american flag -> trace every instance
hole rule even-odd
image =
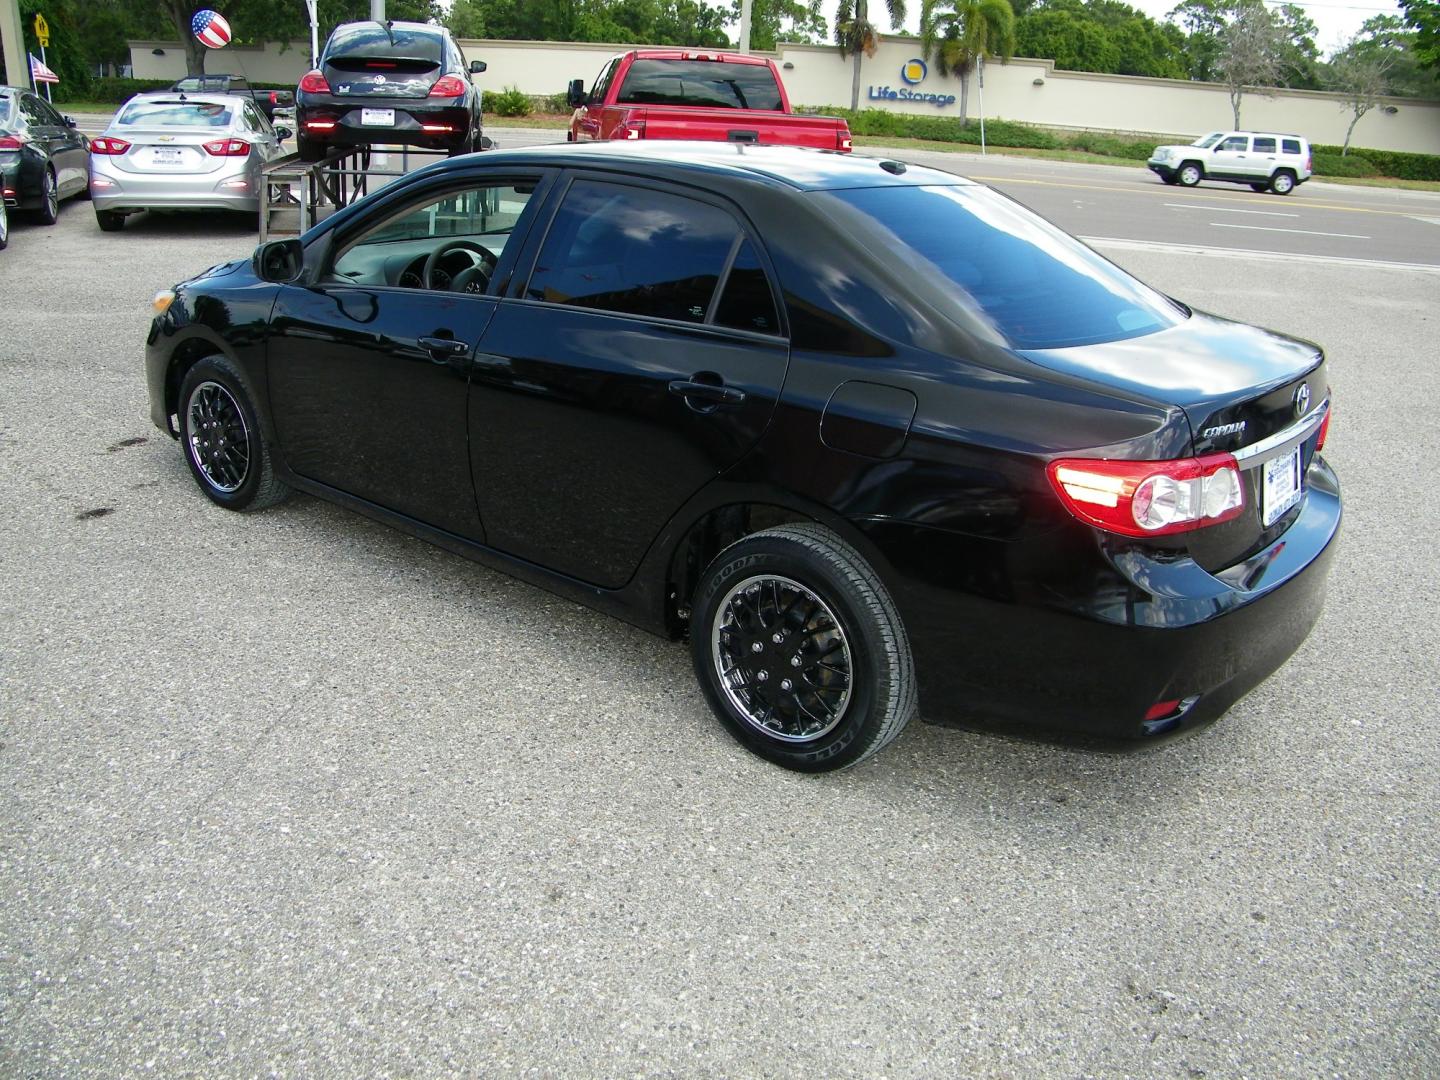
[[[196,11],[192,19],[192,31],[201,43],[210,48],[218,49],[223,47],[231,40],[232,34],[228,22],[219,13],[209,9]]]
[[[37,83],[58,83],[60,78],[38,58],[29,53],[32,78]]]

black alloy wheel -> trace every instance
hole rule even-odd
[[[44,188],[41,206],[35,210],[35,219],[40,225],[51,226],[57,224],[59,211],[59,198],[58,185],[53,168],[47,167],[44,174]]]
[[[196,362],[183,380],[178,402],[180,438],[190,470],[203,492],[217,504],[232,510],[257,510],[277,503],[289,494],[289,488],[274,476],[270,453],[250,396],[238,371],[224,357],[214,356]]]
[[[916,691],[910,649],[894,603],[880,578],[859,553],[830,530],[807,522],[752,534],[721,552],[707,569],[697,591],[691,626],[692,657],[698,678],[714,712],[743,744],[762,757],[793,770],[816,772],[848,767],[875,753],[899,734],[915,711]]]

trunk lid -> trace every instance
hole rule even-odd
[[[131,145],[125,153],[108,159],[121,171],[139,174],[200,174],[218,172],[228,165],[233,166],[236,159],[209,154],[204,148],[205,143],[235,138],[252,139],[227,129],[208,129],[188,131],[174,128],[134,129],[127,128],[115,137],[126,139]]]
[[[440,65],[437,61],[415,57],[409,58],[338,57],[325,61],[322,71],[335,96],[364,99],[379,98],[413,99],[426,97],[439,76]]]
[[[1224,452],[1238,455],[1246,506],[1239,518],[1176,536],[1196,561],[1213,573],[1251,556],[1280,535],[1293,520],[1300,502],[1288,503],[1289,481],[1283,473],[1288,463],[1301,483],[1318,443],[1317,411],[1328,401],[1329,389],[1322,350],[1315,344],[1198,312],[1182,323],[1159,332],[1118,341],[1062,349],[1025,351],[1022,355],[1041,366],[1109,386],[1135,396],[1183,408],[1191,426],[1191,450],[1195,456]],[[1304,437],[1293,448],[1284,434],[1304,431]]]

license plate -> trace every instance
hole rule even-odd
[[[361,113],[361,124],[367,126],[393,126],[395,122],[395,109],[378,109],[362,108]]]
[[[183,157],[182,153],[179,149],[159,148],[154,148],[152,151],[152,159],[155,164],[177,164],[181,162]]]
[[[1264,468],[1262,500],[1263,513],[1262,524],[1266,527],[1270,526],[1299,501],[1302,493],[1300,471],[1300,449],[1298,445],[1288,454],[1265,463]]]

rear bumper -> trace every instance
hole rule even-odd
[[[1290,528],[1263,551],[1216,576],[1184,557],[1157,558],[1134,545],[1106,540],[1083,545],[1052,539],[989,552],[968,540],[914,526],[878,523],[865,529],[899,573],[899,601],[916,659],[922,715],[931,722],[1055,738],[1118,750],[1158,742],[1207,725],[1282,665],[1303,642],[1323,609],[1324,588],[1342,515],[1338,481],[1318,456],[1307,473],[1303,508]],[[1152,706],[1177,699],[1187,704],[1148,720]],[[976,572],[976,559],[992,563],[997,573]]]
[[[257,212],[259,207],[258,170],[228,171],[211,174],[194,174],[180,175],[127,173],[119,170],[92,167],[90,182],[91,200],[97,210],[126,212],[153,209],[213,209]]]
[[[333,105],[309,104],[296,107],[296,128],[299,135],[310,141],[339,146],[353,146],[374,144],[437,145],[458,142],[466,138],[470,130],[472,115],[468,106],[427,102],[426,98],[361,105],[352,101],[337,102]],[[362,109],[393,109],[394,125],[367,125],[362,122]],[[334,123],[332,128],[312,128],[311,123]],[[446,130],[425,130],[427,126]]]

